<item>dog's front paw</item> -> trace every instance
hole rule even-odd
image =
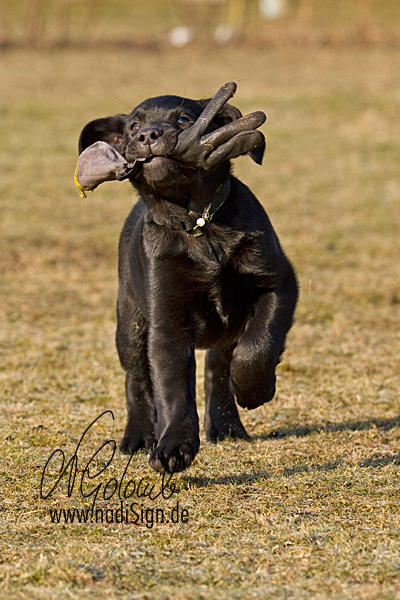
[[[251,410],[257,408],[273,399],[276,389],[276,376],[274,375],[268,380],[266,379],[263,385],[259,384],[252,386],[246,384],[240,387],[231,375],[231,388],[236,397],[236,400],[239,406]]]
[[[191,464],[198,451],[199,445],[199,439],[194,442],[189,441],[180,443],[172,439],[169,441],[164,438],[160,440],[160,442],[153,452],[149,461],[150,466],[156,471],[160,473],[168,472],[171,473],[183,471],[185,469]]]
[[[125,434],[120,443],[119,448],[120,452],[124,454],[134,454],[139,450],[143,448],[149,450],[153,448],[156,442],[155,437],[151,434],[142,437],[133,435]]]

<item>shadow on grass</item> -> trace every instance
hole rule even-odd
[[[289,436],[301,437],[309,435],[315,432],[319,433],[324,432],[357,431],[367,430],[375,428],[386,431],[400,425],[400,416],[389,419],[380,419],[374,418],[357,421],[348,421],[337,424],[320,424],[295,428],[287,428],[262,436],[251,436],[255,440],[267,440]],[[242,473],[238,475],[231,475],[216,477],[202,477],[182,476],[183,480],[189,485],[195,485],[199,487],[206,487],[218,485],[253,483],[265,479],[279,476],[262,470],[258,470],[251,473]],[[345,465],[345,461],[340,459],[319,465],[301,465],[283,469],[283,477],[290,477],[302,473],[328,472]],[[358,467],[365,467],[382,468],[391,464],[400,465],[400,453],[395,455],[377,456],[366,459],[358,463]]]
[[[201,477],[183,476],[182,479],[189,485],[194,485],[198,487],[209,487],[217,485],[227,485],[229,484],[240,485],[244,483],[255,483],[264,479],[275,478],[279,478],[278,475],[269,473],[265,471],[256,471],[252,473],[243,473],[239,475],[232,475],[222,476],[214,478],[210,477]],[[309,474],[321,472],[329,472],[345,465],[346,461],[340,460],[329,462],[320,465],[302,465],[290,468],[284,468],[283,477],[288,478],[298,474],[305,473]],[[394,455],[378,456],[372,457],[359,462],[357,466],[364,467],[383,468],[391,464],[400,465],[400,453]]]
[[[289,477],[301,473],[305,473],[326,472],[335,470],[336,468],[345,466],[348,461],[338,460],[318,465],[310,465],[298,466],[291,468],[285,468],[283,474],[284,477]],[[357,463],[357,467],[365,467],[382,468],[391,464],[400,465],[400,454],[395,455],[377,456],[365,459]]]
[[[252,473],[243,473],[239,475],[230,475],[213,478],[209,477],[196,477],[186,476],[182,478],[189,484],[194,484],[199,487],[207,487],[217,485],[223,485],[232,484],[239,485],[245,483],[254,483],[261,480],[273,477],[278,478],[280,477],[264,471],[256,471]],[[341,460],[337,460],[318,465],[300,465],[289,468],[284,468],[282,476],[288,478],[301,473],[311,473],[332,471],[345,465],[345,461]],[[400,455],[382,457],[367,459],[359,463],[358,466],[363,467],[371,466],[374,467],[382,467],[392,463],[400,464]]]
[[[297,474],[303,473],[325,472],[334,470],[344,464],[340,459],[336,461],[328,462],[321,465],[310,465],[298,466],[290,468],[284,468],[283,477],[290,477]]]
[[[389,419],[382,419],[374,418],[357,421],[347,421],[343,423],[333,424],[318,424],[309,426],[291,427],[284,428],[279,430],[273,431],[267,435],[252,436],[252,439],[266,440],[269,439],[278,439],[287,436],[303,437],[315,433],[349,431],[359,431],[371,429],[375,427],[382,430],[386,431],[400,425],[400,416]]]
[[[372,457],[364,460],[357,464],[361,467],[367,467],[382,468],[386,466],[391,464],[400,465],[400,453],[394,455],[380,456],[376,457]]]
[[[213,478],[209,477],[201,477],[183,476],[182,479],[189,485],[195,485],[198,487],[207,487],[217,485],[223,485],[232,484],[239,485],[245,483],[253,483],[258,481],[276,476],[262,470],[263,471],[255,471],[251,473],[243,473],[239,475],[230,475]]]

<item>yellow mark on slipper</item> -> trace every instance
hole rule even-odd
[[[75,184],[79,191],[79,194],[82,199],[85,199],[87,196],[86,192],[90,190],[87,190],[80,184],[78,180],[77,175],[78,162],[77,162],[74,175],[74,180]]]

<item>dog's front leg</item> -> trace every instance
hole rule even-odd
[[[199,424],[195,401],[195,368],[194,345],[177,322],[173,319],[174,326],[167,324],[151,327],[149,337],[149,354],[153,385],[154,397],[157,414],[156,433],[158,444],[150,459],[150,464],[152,468],[161,473],[165,471],[172,472],[182,471],[190,465],[199,449]]]
[[[293,270],[289,266],[276,289],[261,295],[256,304],[254,313],[248,321],[246,328],[233,352],[230,366],[231,388],[239,405],[245,408],[253,409],[271,400],[275,393],[275,370],[284,349],[286,336],[291,326],[297,299],[297,284]]]
[[[190,317],[191,300],[189,291],[182,282],[185,278],[178,265],[171,271],[165,263],[156,266],[150,278],[154,283],[151,301],[151,322],[148,343],[148,351],[153,387],[155,405],[157,413],[156,434],[158,444],[149,461],[152,468],[161,473],[182,471],[190,465],[199,449],[199,424],[195,399],[195,375],[194,332]]]

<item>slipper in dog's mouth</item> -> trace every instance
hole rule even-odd
[[[173,164],[177,167],[183,167],[190,170],[194,168],[176,159],[161,155],[151,155],[144,157],[136,157],[129,161],[122,156],[114,147],[104,141],[98,141],[86,149],[79,155],[75,172],[75,183],[79,190],[81,198],[86,198],[86,191],[92,191],[99,185],[105,181],[111,181],[116,180],[121,181],[139,174],[144,164],[156,172],[160,170],[160,163],[165,163],[162,170],[168,171]]]
[[[113,147],[104,141],[98,141],[84,150],[78,157],[75,173],[75,183],[79,190],[82,198],[86,198],[86,191],[92,191],[99,185],[105,181],[123,180],[139,172],[141,165],[148,158],[137,158],[133,161],[129,162]]]

